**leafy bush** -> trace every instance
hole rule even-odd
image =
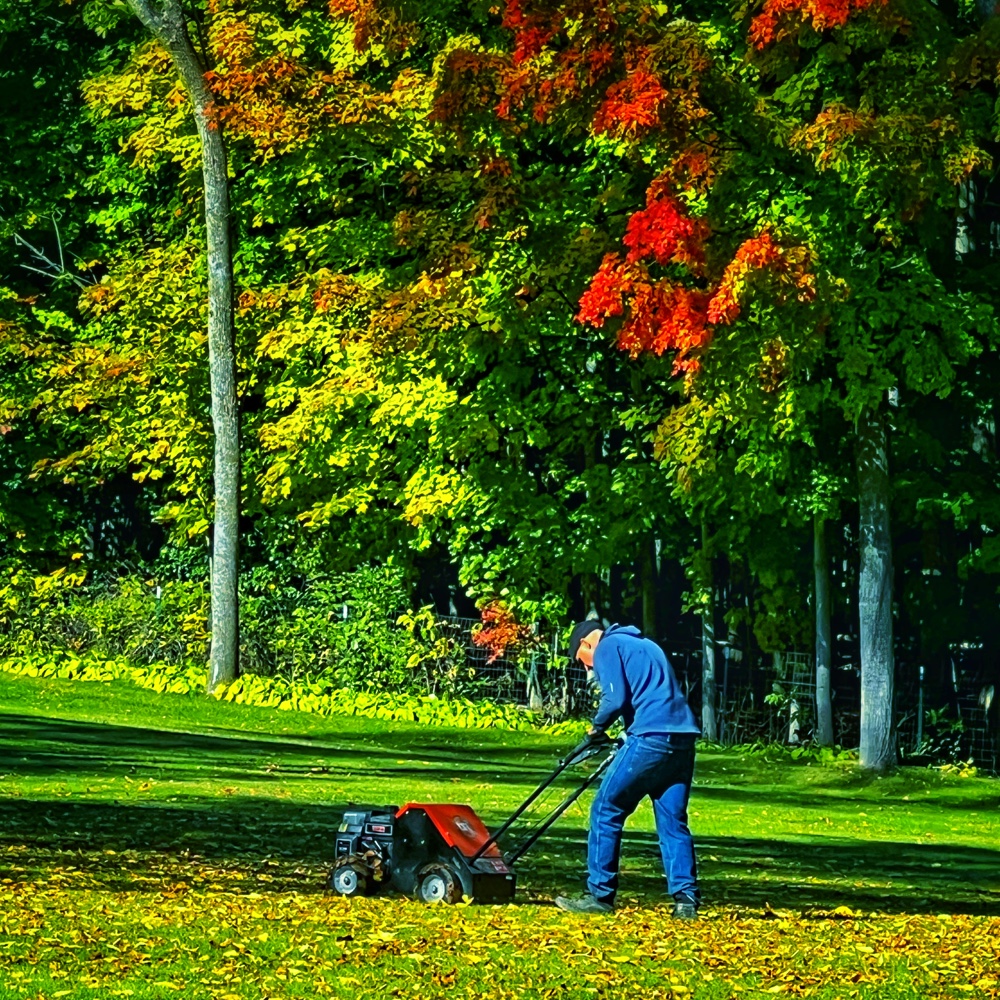
[[[404,612],[397,621],[411,638],[411,652],[407,662],[412,677],[427,694],[454,698],[474,694],[481,683],[477,681],[475,669],[468,664],[466,650],[461,627],[452,622],[442,621],[434,612],[432,607],[426,606],[415,612]]]
[[[0,590],[0,655],[38,654],[86,654],[101,658],[126,658],[134,661],[180,663],[205,662],[208,646],[208,600],[202,583],[172,580],[158,587],[152,582],[127,577],[100,587],[84,585],[83,574],[61,569],[45,577],[15,572],[7,585]]]
[[[541,716],[510,705],[500,705],[487,701],[474,702],[468,699],[440,699],[433,696],[386,692],[353,692],[334,686],[330,680],[292,680],[282,677],[244,675],[228,686],[217,688],[213,696],[224,701],[282,710],[303,711],[323,715],[352,715],[396,721],[466,728],[495,728],[515,730],[539,729],[558,735],[582,735],[585,723],[576,720],[547,725]],[[190,694],[204,692],[206,677],[204,667],[164,664],[138,666],[122,660],[90,658],[62,654],[53,656],[27,656],[0,660],[0,670],[14,675],[98,682],[121,680],[161,693]]]
[[[401,570],[391,566],[369,567],[300,584],[267,582],[262,573],[253,574],[241,603],[241,663],[245,673],[284,677],[292,680],[321,677],[332,680],[338,687],[352,689],[378,688],[410,692],[421,687],[420,678],[414,668],[435,655],[435,638],[424,638],[419,630],[402,626],[398,621],[409,605]]]
[[[964,755],[963,750],[963,739],[965,732],[964,721],[947,706],[936,709],[929,709],[925,712],[923,728],[923,738],[920,744],[913,752],[913,757],[928,757],[954,764],[962,764]]]
[[[700,749],[729,754],[735,753],[742,757],[755,757],[766,758],[772,761],[793,761],[825,763],[840,762],[849,762],[856,763],[858,759],[857,749],[834,746],[822,746],[808,742],[795,745],[776,743],[757,742],[744,744],[727,745],[702,741],[698,744]]]
[[[296,680],[323,677],[342,688],[457,693],[460,657],[455,642],[444,641],[429,609],[407,614],[407,598],[401,571],[391,567],[364,567],[352,573],[298,583],[276,583],[260,571],[250,573],[241,598],[241,663],[243,672]],[[0,656],[69,655],[181,666],[204,664],[208,656],[208,587],[203,581],[118,579],[104,584],[85,584],[83,574],[62,570],[45,577],[14,573],[9,584],[0,591]]]

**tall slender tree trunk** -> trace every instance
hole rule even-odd
[[[890,498],[886,432],[883,414],[877,410],[866,410],[859,419],[857,456],[860,516],[860,561],[859,601],[861,676],[860,763],[863,768],[884,773],[896,764],[894,721],[894,664],[892,610],[892,570],[889,510]]]
[[[653,537],[642,539],[640,558],[640,572],[642,595],[642,632],[648,637],[655,639],[657,632],[656,606],[657,602],[657,577],[654,542]]]
[[[599,599],[599,583],[597,573],[585,572],[581,574],[581,595],[583,606],[583,614],[585,619],[592,616],[596,618],[600,617]]]
[[[819,513],[814,518],[815,627],[816,635],[815,655],[817,724],[815,738],[820,746],[831,746],[833,742],[833,725],[831,691],[831,634],[830,579],[825,520]]]
[[[238,671],[238,531],[240,479],[239,427],[234,346],[233,286],[227,160],[221,129],[212,113],[212,96],[205,79],[205,70],[191,42],[186,17],[178,0],[127,0],[139,20],[168,51],[192,103],[202,151],[208,274],[208,337],[212,420],[215,444],[214,467],[214,512],[211,584],[211,643],[208,690],[234,679]]]
[[[709,547],[707,526],[702,522],[702,556],[706,579],[702,582],[707,588],[709,599],[702,616],[702,642],[703,662],[702,685],[702,735],[706,740],[717,741],[718,735],[716,710],[717,690],[715,655],[715,606],[714,577]]]

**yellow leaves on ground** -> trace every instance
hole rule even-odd
[[[301,892],[235,892],[213,882],[196,887],[198,862],[190,861],[187,880],[172,888],[93,888],[68,870],[57,880],[21,864],[0,895],[0,977],[11,996],[144,996],[151,988],[225,1000],[289,996],[492,997],[498,1000],[551,997],[640,997],[666,1000],[735,997],[997,997],[1000,962],[1000,920],[986,917],[869,914],[846,917],[832,913],[770,915],[729,908],[707,910],[704,919],[692,924],[672,922],[667,906],[624,907],[608,918],[575,918],[546,905],[430,907],[398,896],[350,901],[317,892],[321,870],[300,868],[287,873],[301,882]],[[77,872],[87,867],[81,851]]]

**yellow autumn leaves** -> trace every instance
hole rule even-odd
[[[346,900],[322,895],[309,882],[317,873],[298,868],[300,891],[236,892],[221,883],[191,888],[199,861],[177,866],[175,887],[167,891],[118,891],[75,885],[71,865],[55,881],[20,870],[0,895],[0,975],[9,996],[144,996],[176,994],[220,1000],[249,997],[331,996],[548,998],[639,997],[667,1000],[768,996],[996,998],[999,994],[1000,920],[988,917],[880,914],[802,913],[707,908],[704,920],[685,926],[671,921],[667,906],[625,906],[606,919],[569,917],[546,905],[430,907],[405,899]]]

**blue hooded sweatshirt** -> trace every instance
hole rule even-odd
[[[660,646],[642,635],[637,627],[613,624],[604,630],[594,654],[593,668],[602,692],[600,705],[592,723],[594,729],[604,731],[620,716],[629,735],[679,733],[698,734],[700,730],[681,690],[673,670]]]

